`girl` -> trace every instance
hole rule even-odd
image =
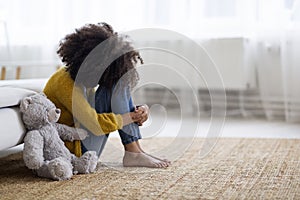
[[[144,152],[139,143],[141,136],[139,127],[148,119],[149,109],[146,105],[134,106],[130,94],[130,90],[137,84],[138,76],[135,66],[138,61],[144,63],[139,54],[126,39],[126,36],[121,36],[113,30],[111,26],[106,23],[100,23],[85,25],[74,32],[66,36],[60,43],[57,53],[61,58],[66,67],[62,68],[52,75],[44,88],[44,92],[47,96],[57,107],[61,109],[61,116],[59,122],[70,126],[75,126],[74,118],[89,131],[89,136],[81,141],[69,142],[65,142],[70,151],[76,155],[79,156],[86,151],[91,150],[96,151],[99,157],[100,156],[108,137],[108,133],[118,130],[125,152],[123,159],[123,165],[127,167],[150,167],[157,168],[168,167],[171,163],[167,160],[162,160]],[[116,59],[110,61],[106,59],[115,56]],[[91,96],[95,98],[90,101],[86,100]],[[96,86],[97,88],[96,92],[93,91]]]

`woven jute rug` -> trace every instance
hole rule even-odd
[[[122,152],[122,147],[117,139],[111,139],[101,158],[96,173],[84,175],[76,175],[69,181],[54,181],[37,177],[30,172],[24,165],[21,153],[16,154],[0,159],[0,199],[127,199],[300,199],[300,140],[292,139],[219,139],[213,149],[205,157],[201,157],[199,151],[205,139],[195,139],[192,145],[173,162],[171,167],[164,169],[130,168],[123,168],[121,164]],[[173,139],[163,138],[157,138],[153,140],[146,140],[143,145],[147,150],[154,153],[158,150],[162,150]]]

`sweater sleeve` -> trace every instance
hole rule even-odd
[[[121,115],[112,113],[104,113],[98,114],[94,108],[92,108],[85,98],[81,89],[74,86],[72,91],[67,91],[70,93],[66,95],[65,91],[61,91],[65,97],[64,101],[67,109],[72,112],[74,117],[83,125],[95,135],[100,135],[109,133],[122,128],[123,124]]]
[[[68,113],[70,113],[70,115],[65,114],[65,117],[71,118],[64,121],[73,121],[72,116],[77,120],[91,132],[96,135],[101,135],[109,133],[122,128],[123,124],[122,116],[117,114],[111,113],[104,113],[98,114],[94,108],[93,109],[84,96],[81,88],[74,86],[74,82],[66,71],[62,68],[55,73],[48,81],[44,89],[45,94],[56,104],[61,105],[62,111],[64,110]]]
[[[91,131],[96,135],[106,134],[122,128],[123,124],[122,118],[120,114],[108,113],[104,113],[98,114],[94,108],[92,108],[83,95],[83,93],[80,88],[76,87],[74,87],[73,94],[72,108],[74,117],[87,128]]]

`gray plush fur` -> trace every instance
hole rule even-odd
[[[26,166],[31,169],[39,176],[49,178],[55,180],[67,180],[71,178],[73,174],[82,173],[90,173],[95,171],[98,159],[95,151],[88,151],[79,158],[72,154],[70,152],[65,146],[62,140],[66,140],[70,141],[83,139],[87,137],[87,132],[83,129],[70,127],[62,124],[56,123],[60,116],[60,109],[57,109],[53,103],[42,93],[40,93],[24,98],[20,104],[20,111],[22,115],[22,119],[28,131],[24,139],[24,145],[23,158]]]

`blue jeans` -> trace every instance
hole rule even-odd
[[[96,92],[95,97],[95,108],[98,113],[108,113],[112,112],[116,114],[122,114],[134,111],[135,108],[133,104],[129,89],[127,88],[121,91],[113,90],[113,92],[103,87],[99,87]],[[90,132],[89,131],[89,136],[85,140],[81,141],[82,154],[83,153],[89,150],[92,151],[96,151],[99,158],[103,150],[108,138],[109,134],[97,136]],[[139,127],[136,123],[132,123],[125,126],[120,130],[118,130],[123,145],[125,145],[141,139],[141,135],[140,132]]]

